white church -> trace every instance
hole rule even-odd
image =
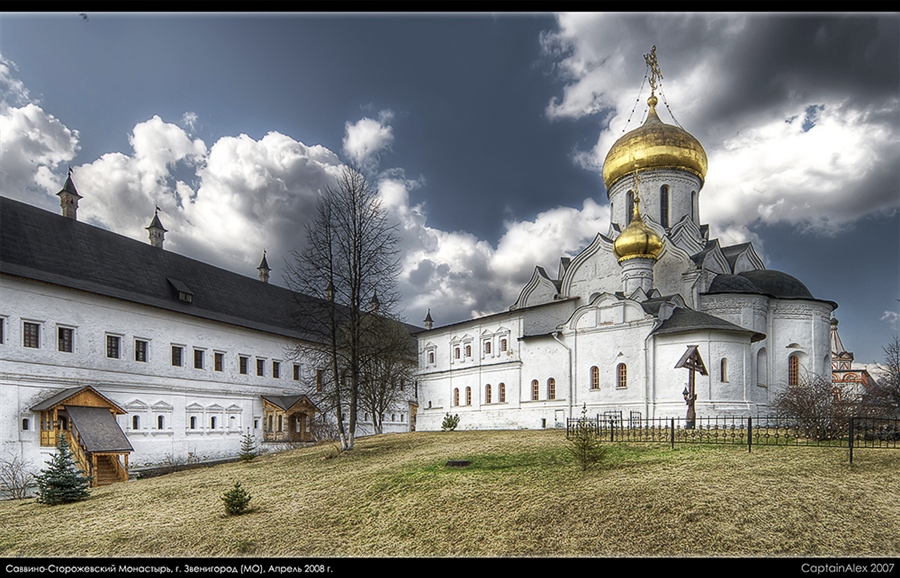
[[[419,334],[419,430],[439,430],[446,413],[459,415],[459,429],[561,427],[587,405],[589,416],[613,414],[628,418],[688,417],[689,407],[696,416],[765,415],[777,391],[810,375],[831,376],[831,315],[837,303],[814,297],[802,282],[786,273],[767,269],[751,243],[723,246],[700,219],[700,195],[708,169],[707,155],[697,139],[680,127],[662,122],[657,113],[656,87],[659,74],[653,50],[647,57],[651,90],[645,122],[616,141],[605,158],[602,174],[611,208],[611,225],[574,258],[562,257],[555,273],[538,266],[508,311],[436,328],[429,310],[425,330]]]

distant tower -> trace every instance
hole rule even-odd
[[[68,175],[62,190],[57,193],[60,198],[60,204],[62,211],[64,217],[77,220],[76,214],[78,206],[78,202],[82,197],[78,193],[72,180],[72,169],[68,168]]]
[[[831,343],[832,365],[832,371],[851,370],[854,358],[853,353],[845,351],[841,338],[838,333],[838,320],[835,318],[831,318]]]
[[[429,330],[433,328],[433,320],[430,311],[430,307],[427,312],[426,319],[425,317],[424,322],[426,330]]]
[[[622,269],[623,287],[626,296],[630,295],[640,286],[646,294],[650,292],[653,286],[653,266],[658,259],[663,249],[662,240],[644,221],[640,211],[640,199],[637,193],[637,181],[635,177],[635,189],[634,204],[631,222],[617,238],[614,243],[614,253]]]
[[[271,270],[267,264],[266,253],[265,249],[263,253],[262,259],[257,269],[258,269],[259,280],[264,283],[268,283]]]
[[[373,296],[369,302],[369,308],[372,313],[377,313],[380,307],[380,302],[377,296],[377,291],[373,292]]]
[[[158,216],[159,207],[156,207],[155,214],[153,219],[148,227],[146,227],[149,233],[149,238],[151,246],[162,249],[164,243],[166,230],[161,223]]]

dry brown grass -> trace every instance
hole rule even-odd
[[[892,450],[859,450],[849,465],[845,449],[761,447],[748,454],[745,448],[729,446],[677,446],[675,450],[650,444],[612,445],[605,464],[583,474],[565,448],[564,431],[463,432],[398,434],[361,439],[354,451],[334,456],[334,446],[325,445],[260,457],[251,462],[229,464],[95,489],[85,502],[49,507],[31,500],[0,502],[0,556],[692,556],[770,556],[775,555],[864,556],[900,556],[900,453]],[[221,495],[237,481],[252,494],[251,510],[243,516],[225,517]],[[465,469],[443,468],[447,459],[468,459],[473,465]]]

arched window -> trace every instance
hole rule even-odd
[[[132,417],[132,430],[136,430],[140,429],[140,420],[139,416],[136,415]]]
[[[211,416],[213,417],[210,417],[210,429],[216,429],[216,425],[217,425],[215,416]]]
[[[555,399],[556,387],[556,383],[554,378],[549,378],[547,383],[548,395],[548,399],[552,400]]]
[[[627,387],[627,367],[625,363],[620,363],[617,367],[617,388],[623,388]]]
[[[471,387],[467,386],[465,391],[466,399],[466,404],[467,406],[471,405],[472,401]]]
[[[191,416],[190,419],[190,428],[191,430],[195,430],[197,425],[197,420],[196,416]]]
[[[489,341],[485,341],[484,344],[484,352],[487,356],[487,354],[491,354],[491,342]]]
[[[501,382],[498,386],[498,402],[502,402],[501,403],[505,402],[506,392],[506,390],[505,383]]]
[[[634,206],[634,191],[628,190],[626,198],[626,226],[631,223]]]
[[[790,386],[794,386],[799,385],[799,358],[795,355],[791,355],[789,358],[789,364],[788,383]]]
[[[491,399],[492,397],[491,384],[487,384],[485,387],[485,403],[489,404],[493,400]]]
[[[500,351],[503,352],[507,351],[507,349],[508,343],[506,338],[502,338],[500,341]]]
[[[668,228],[669,226],[669,185],[663,185],[660,190],[660,222],[663,227]]]
[[[460,359],[460,348],[458,347],[456,347],[454,351],[454,355],[455,359]]]
[[[283,426],[283,415],[279,415],[278,418],[278,430],[279,432],[284,431]]]
[[[724,383],[724,382],[728,382],[727,359],[723,357],[720,361],[720,381]]]
[[[273,416],[269,414],[267,422],[268,428],[267,426],[267,431],[274,431],[273,420]]]
[[[472,350],[471,345],[466,345],[465,348],[465,356],[467,357],[471,357],[472,355]]]
[[[163,430],[164,428],[164,416],[160,415],[157,418],[157,429],[159,430]]]
[[[433,351],[429,351],[428,354],[428,363],[430,364],[434,364],[435,359],[434,357],[434,353]]]
[[[539,384],[538,380],[534,380],[531,382],[532,390],[532,400],[538,400],[539,398]]]
[[[591,388],[595,390],[600,388],[600,376],[599,367],[595,366],[590,368]]]
[[[459,390],[458,388],[454,388],[454,392],[453,405],[455,406],[459,406]]]
[[[767,386],[767,354],[765,348],[761,348],[758,352],[757,357],[757,384],[760,386]]]

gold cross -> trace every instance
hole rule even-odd
[[[650,70],[650,78],[649,80],[651,88],[651,96],[655,95],[655,91],[657,86],[658,81],[662,79],[663,77],[659,68],[656,56],[656,46],[653,45],[649,54],[644,54],[645,61]]]

